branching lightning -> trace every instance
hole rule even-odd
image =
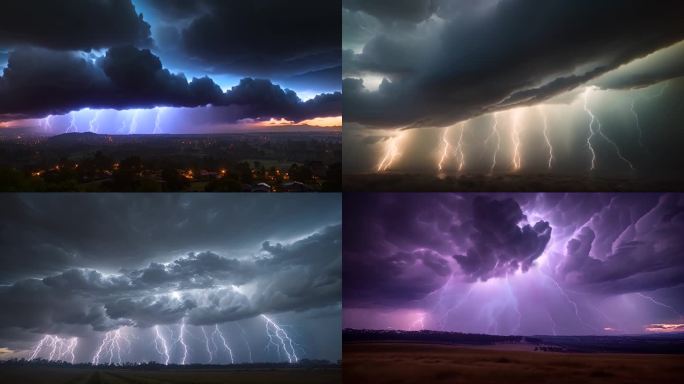
[[[627,164],[631,168],[629,169],[636,170],[632,163],[623,156],[617,144],[603,133],[601,123],[588,106],[589,93],[590,93],[593,87],[586,87],[584,94],[584,110],[589,114],[590,118],[590,123],[589,127],[591,134],[587,140],[587,144],[588,143],[592,152],[592,166],[591,170],[595,169],[595,154],[594,150],[591,146],[590,142],[591,138],[597,134],[613,146],[619,159]],[[596,121],[597,129],[595,130],[593,129],[594,123]]]
[[[444,142],[444,147],[442,155],[438,165],[439,172],[443,170],[443,164],[448,155],[450,144],[448,140],[449,127],[447,126],[444,130],[442,138],[443,144]]]
[[[388,170],[391,166],[395,160],[400,155],[397,142],[401,136],[399,135],[388,138],[386,145],[385,151],[385,155],[379,164],[377,168],[377,172],[383,172]]]
[[[34,360],[43,349],[49,350],[48,361],[64,361],[65,358],[70,356],[70,362],[73,364],[75,360],[75,349],[78,343],[78,338],[74,337],[67,339],[56,336],[47,335],[44,336],[33,350],[29,360]]]
[[[640,126],[640,123],[638,115],[635,109],[636,98],[633,98],[631,103],[630,110],[634,118],[635,122],[635,127],[637,128],[638,134],[638,140],[639,144],[642,148],[644,147],[643,140],[643,134],[642,130]]]
[[[656,300],[652,297],[639,292],[638,291],[637,295],[643,298],[648,300],[654,304],[662,307],[667,309],[678,316],[678,318],[682,318],[682,314],[679,312],[673,307]]]
[[[70,124],[66,131],[68,133],[73,132],[77,132],[78,130],[78,129],[75,122],[75,116],[74,112],[72,112],[69,114],[70,118]]]
[[[521,142],[520,133],[521,135],[520,126],[520,110],[515,110],[512,114],[512,125],[511,134],[513,145],[513,153],[512,162],[513,170],[516,171],[521,169],[521,157],[520,150]]]
[[[186,327],[185,319],[183,319],[180,326],[178,339],[177,340],[182,346],[183,350],[183,354],[182,359],[180,363],[181,365],[185,365],[186,363],[188,352],[188,348],[184,338],[185,337],[185,333]]]
[[[94,117],[90,120],[89,125],[89,132],[96,133],[97,133],[99,129],[99,125],[97,122],[99,118],[101,111],[97,110],[94,115]]]
[[[208,363],[211,363],[213,360],[213,355],[209,345],[209,339],[204,326],[201,327],[201,328],[205,341],[206,350],[209,357]]]
[[[217,323],[215,327],[214,333],[213,333],[212,337],[217,336],[221,341],[223,346],[227,352],[231,362],[231,364],[234,364],[234,359],[232,350],[228,344],[223,334],[219,328]]]
[[[92,365],[99,365],[101,360],[104,360],[108,353],[109,357],[108,362],[111,365],[114,360],[119,364],[123,363],[121,356],[121,341],[127,341],[126,337],[122,335],[121,330],[117,328],[117,330],[107,332],[104,339],[95,353],[92,360]],[[115,355],[117,359],[114,359]]]
[[[297,363],[298,359],[292,340],[288,335],[285,330],[275,323],[272,319],[267,316],[262,314],[261,317],[265,320],[266,324],[266,333],[271,343],[276,337],[279,341],[279,345],[282,349],[286,355],[290,363]]]
[[[169,353],[168,344],[165,338],[161,332],[158,325],[154,325],[155,337],[155,346],[158,353],[165,359],[163,364],[168,365],[169,363],[170,357]]]
[[[460,131],[458,143],[455,150],[458,161],[458,172],[462,171],[465,165],[465,159],[463,147],[464,147],[463,141],[463,137],[465,128],[465,122],[463,122],[459,124],[460,128]]]

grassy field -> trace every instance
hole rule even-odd
[[[603,354],[599,353],[585,354],[500,350],[442,345],[396,343],[348,343],[343,346],[343,375],[345,383],[447,383],[451,384],[462,383],[532,383],[536,384],[593,383],[678,383],[684,375],[684,355],[670,355]]]
[[[254,384],[329,384],[341,383],[341,374],[339,369],[315,370],[294,369],[290,370],[233,370],[187,369],[151,371],[116,369],[111,370],[103,369],[59,368],[35,367],[5,368],[0,369],[0,382],[16,384],[99,384],[128,384],[132,383],[151,384],[198,384],[229,383]]]

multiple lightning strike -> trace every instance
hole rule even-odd
[[[38,344],[33,350],[29,359],[30,360],[35,359],[44,349],[48,354],[48,361],[68,361],[66,359],[73,364],[75,360],[75,352],[78,342],[78,338],[74,337],[67,339],[56,336],[47,335],[42,338]]]
[[[292,339],[288,335],[284,329],[267,316],[262,314],[261,316],[266,322],[266,333],[269,340],[268,346],[274,345],[280,355],[281,349],[285,354],[289,362],[290,363],[297,363],[298,360]],[[278,342],[274,341],[278,339]]]
[[[189,332],[184,318],[179,326],[178,336],[174,338],[173,333],[168,326],[165,333],[163,327],[156,325],[152,327],[152,333],[154,349],[161,359],[164,365],[169,365],[173,358],[179,365],[185,365],[191,361],[191,351],[187,342],[187,335],[193,336]],[[105,364],[112,365],[123,365],[132,354],[133,350],[129,334],[126,327],[107,332],[92,356],[91,363],[95,365]],[[74,337],[69,339],[46,334],[30,352],[29,360],[36,359],[39,355],[44,356],[50,361],[66,361],[73,364],[76,360],[75,351],[78,345],[78,338]],[[286,330],[272,318],[262,314],[260,318],[264,320],[266,327],[265,336],[267,340],[266,350],[275,346],[279,357],[283,354],[289,363],[298,363],[299,359],[296,349],[300,347],[295,343]],[[235,364],[236,358],[224,331],[216,323],[212,330],[208,331],[204,326],[199,326],[208,358],[206,363],[210,364],[215,362],[222,354],[230,364]],[[253,364],[252,350],[247,338],[246,333],[240,324],[237,323],[248,353],[248,362]]]
[[[95,110],[87,108],[79,111],[74,111],[62,116],[50,115],[42,119],[36,120],[39,127],[46,133],[75,133],[79,132],[102,133],[111,128],[112,124],[111,119],[115,119],[114,124],[119,126],[113,130],[118,134],[138,134],[140,130],[141,119],[145,118],[145,122],[153,120],[154,126],[151,133],[156,134],[164,133],[162,126],[168,107],[158,107],[150,110],[137,109],[125,111],[103,110]]]
[[[396,159],[396,158],[400,156],[398,145],[398,142],[402,134],[399,134],[394,136],[387,139],[386,141],[385,154],[383,158],[379,164],[377,168],[377,172],[383,172],[388,171]]]
[[[502,151],[506,150],[506,157],[510,156],[510,160],[506,162],[508,172],[517,172],[527,168],[528,164],[523,164],[523,156],[530,150],[536,150],[532,147],[528,149],[525,144],[528,136],[527,130],[529,122],[538,121],[533,124],[541,127],[539,137],[543,137],[545,163],[544,168],[548,171],[558,168],[559,154],[554,147],[552,135],[555,131],[551,125],[547,107],[542,104],[532,107],[519,107],[508,111],[492,112],[490,130],[482,145],[491,155],[491,161],[488,165],[488,175],[492,176],[500,166]],[[586,136],[582,133],[589,156],[590,163],[587,172],[597,171],[606,156],[611,157],[624,165],[624,170],[633,172],[638,171],[630,155],[605,131],[602,123],[592,106],[592,97],[597,88],[593,86],[587,86],[579,96],[578,111],[582,111],[589,119]],[[476,167],[476,162],[468,160],[465,149],[468,144],[464,138],[464,130],[471,120],[442,128],[438,152],[434,163],[440,176],[444,176],[449,171],[450,157],[455,156],[453,172],[463,172],[467,170],[466,163],[470,163],[469,168]],[[385,172],[396,166],[396,160],[401,156],[400,147],[410,144],[403,142],[401,133],[386,139],[380,160],[375,168],[377,172]],[[628,107],[633,119],[633,123],[638,135],[635,139],[637,147],[645,150],[644,132],[637,109],[637,98],[633,97]],[[649,100],[663,95],[666,85],[655,94],[644,98]],[[501,116],[505,112],[511,119],[505,124],[501,124]],[[535,108],[540,118],[531,117],[529,113]],[[502,141],[503,127],[506,138]],[[603,151],[608,151],[606,155],[602,156]]]

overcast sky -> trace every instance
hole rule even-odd
[[[91,361],[98,347],[108,335],[120,334],[131,342],[122,353],[125,361],[165,360],[154,348],[155,325],[167,340],[171,362],[180,362],[182,349],[178,340],[182,324],[186,324],[184,338],[189,349],[188,362],[209,362],[206,342],[219,362],[228,362],[228,353],[213,333],[217,326],[231,346],[236,361],[288,361],[285,351],[268,346],[266,315],[288,333],[295,345],[294,350],[298,358],[340,359],[341,263],[341,203],[339,195],[295,196],[257,196],[216,194],[192,196],[187,194],[143,195],[37,195],[2,195],[5,211],[0,217],[0,260],[3,267],[0,276],[0,305],[13,310],[0,313],[0,347],[15,351],[2,357],[27,356],[45,334],[65,339],[78,338],[76,361]],[[38,356],[47,358],[51,349],[46,347]]]

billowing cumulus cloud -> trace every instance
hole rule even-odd
[[[526,271],[532,266],[534,261],[542,254],[551,236],[551,228],[548,222],[540,221],[533,224],[518,225],[526,218],[516,200],[510,199],[499,201],[485,197],[477,197],[473,202],[473,229],[467,240],[468,247],[465,254],[454,256],[464,273],[474,279],[486,280],[492,277],[505,276],[509,273],[514,273],[519,270]]]
[[[623,333],[628,334],[656,332],[655,324],[679,324],[684,307],[681,294],[684,286],[683,241],[684,196],[680,194],[614,194],[508,193],[486,194],[433,193],[425,194],[357,194],[345,196],[343,231],[345,326],[359,328],[431,329],[494,334],[562,335]]]
[[[680,41],[684,36],[684,29],[679,21],[682,5],[677,0],[652,3],[640,1],[604,1],[599,4],[591,1],[553,1],[541,3],[531,0],[508,0],[496,2],[445,1],[412,2],[400,7],[389,6],[389,2],[344,2],[347,14],[362,12],[381,21],[362,44],[351,42],[348,47],[360,47],[344,54],[345,79],[344,83],[345,113],[346,121],[381,127],[422,126],[444,126],[490,112],[509,108],[516,105],[530,105],[570,90],[635,59]],[[367,84],[370,77],[385,78],[377,90]],[[356,16],[357,28],[369,25]],[[345,23],[345,33],[355,27]]]
[[[257,323],[261,314],[290,318],[294,325],[323,318],[337,325],[341,298],[341,234],[339,196],[278,198],[235,196],[235,200],[219,196],[192,197],[180,195],[152,197],[139,195],[83,196],[35,196],[7,195],[4,199],[12,208],[1,217],[3,270],[0,279],[0,304],[17,309],[0,313],[0,343],[24,350],[42,334],[74,336],[88,340],[101,338],[102,332],[125,328],[146,338],[151,326],[163,326],[165,332],[183,322],[197,332],[204,326],[226,326],[240,322],[247,327]],[[331,347],[321,346],[327,356],[339,354]],[[79,201],[78,205],[68,204],[72,198]],[[328,336],[320,334],[320,340],[327,340]]]
[[[236,86],[224,93],[214,81],[206,77],[187,80],[183,74],[174,74],[163,67],[159,58],[146,49],[139,49],[132,46],[123,46],[110,49],[102,58],[90,59],[80,54],[35,48],[19,49],[10,54],[8,66],[0,80],[0,118],[4,115],[11,119],[41,117],[50,114],[63,114],[84,108],[108,108],[123,109],[132,107],[149,108],[160,106],[190,107],[207,106],[238,106],[241,112],[233,116],[234,121],[246,118],[283,118],[298,121],[319,116],[338,115],[341,108],[341,95],[337,93],[320,95],[306,102],[302,101],[293,90],[284,89],[268,80],[245,78]]]
[[[83,50],[100,49],[123,44],[132,44],[144,46],[151,45],[150,25],[138,14],[131,0],[106,1],[74,0],[60,2],[37,0],[6,0],[0,6],[0,47],[29,45],[53,49],[68,50]]]

